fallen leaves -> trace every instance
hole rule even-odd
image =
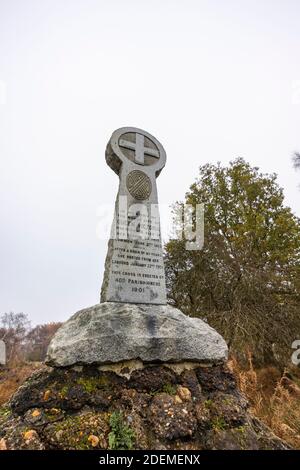
[[[46,390],[44,394],[43,399],[44,401],[48,401],[49,398],[51,394],[51,391],[50,390]]]
[[[3,437],[0,441],[0,451],[5,450],[7,450],[7,447],[6,442],[4,438]]]

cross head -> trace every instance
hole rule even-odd
[[[135,151],[135,163],[143,165],[145,164],[144,157],[145,155],[149,155],[155,158],[159,158],[160,156],[158,151],[154,149],[147,147],[145,147],[145,141],[144,143],[145,138],[143,134],[136,133],[135,136],[135,142],[131,142],[121,138],[119,141],[119,146],[125,148],[130,149]]]

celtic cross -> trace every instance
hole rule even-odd
[[[140,129],[129,127],[117,129],[113,134],[107,146],[105,155],[107,163],[119,177],[119,188],[116,202],[112,234],[110,238],[101,293],[101,302],[108,301],[136,303],[166,304],[165,277],[161,241],[156,180],[166,162],[166,154],[161,144],[149,133]],[[136,228],[135,232],[131,230],[132,226]],[[124,208],[124,199],[126,204]],[[155,233],[155,237],[151,236]]]

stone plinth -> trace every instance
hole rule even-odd
[[[7,405],[2,406],[0,417],[0,449],[15,450],[96,450],[103,451],[100,455],[109,456],[108,449],[123,450],[151,450],[155,449],[163,451],[194,450],[234,449],[241,450],[280,450],[289,449],[288,445],[277,437],[264,425],[247,410],[247,402],[237,389],[233,375],[223,364],[209,367],[199,366],[191,370],[173,371],[168,364],[147,365],[128,374],[128,366],[124,364],[125,377],[110,370],[105,371],[99,366],[77,366],[63,369],[47,367],[31,376],[19,389]],[[120,441],[119,446],[112,446],[109,437],[112,431],[111,420],[117,417],[122,429],[126,425],[128,439]]]

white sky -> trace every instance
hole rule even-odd
[[[300,147],[299,119],[300,107],[300,1],[281,1],[117,0],[0,0],[0,267],[0,314],[10,310],[27,312],[33,323],[66,320],[73,312],[98,302],[107,242],[96,237],[97,211],[101,205],[114,203],[119,180],[104,161],[105,146],[113,130],[123,126],[141,127],[156,136],[165,147],[168,157],[167,165],[158,180],[159,202],[168,205],[183,198],[186,191],[195,178],[200,164],[220,161],[225,164],[239,156],[260,167],[263,172],[278,172],[280,185],[284,187],[286,202],[300,217],[299,176],[292,168],[291,154]]]

